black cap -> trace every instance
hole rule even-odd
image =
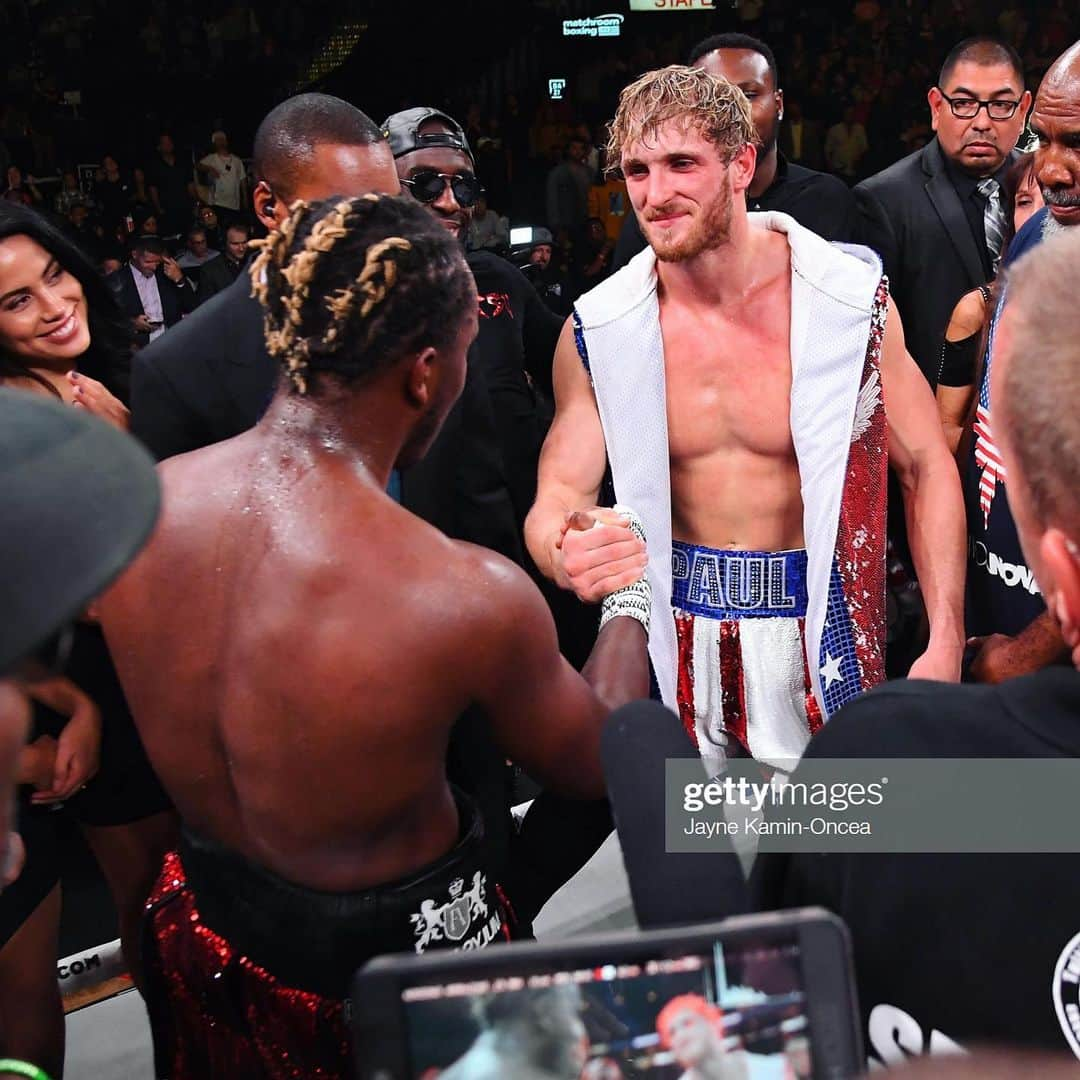
[[[459,124],[444,112],[430,107],[416,107],[390,115],[381,125],[384,135],[388,139],[394,159],[416,150],[434,147],[445,147],[461,151],[475,162],[463,130]],[[418,134],[419,129],[426,121],[438,120],[450,130]]]
[[[28,392],[0,389],[0,502],[4,527],[0,529],[0,676],[78,614],[116,578],[148,539],[159,512],[159,487],[152,458],[135,439],[83,411],[46,400]]]

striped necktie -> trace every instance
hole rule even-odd
[[[978,181],[977,190],[985,200],[984,211],[984,230],[987,249],[991,256],[995,272],[1000,258],[1005,226],[1005,218],[1000,196],[1000,185],[994,178],[990,177]]]

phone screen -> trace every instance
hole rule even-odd
[[[495,1075],[483,1070],[512,1047],[554,1064],[552,1075],[608,1080],[645,1076],[653,1080],[676,1080],[684,1075],[738,1075],[750,1080],[789,1080],[813,1076],[813,1059],[801,951],[794,930],[790,939],[716,941],[709,951],[642,962],[410,987],[402,991],[413,1077],[431,1076],[450,1068],[455,1079]]]

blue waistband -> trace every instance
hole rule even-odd
[[[677,609],[715,619],[805,617],[807,608],[806,574],[807,554],[804,549],[778,552],[720,550],[674,541],[672,547],[673,588],[672,606]]]

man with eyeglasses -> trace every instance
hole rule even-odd
[[[1032,99],[1025,87],[1021,60],[1011,47],[986,36],[964,40],[947,55],[936,85],[927,93],[935,137],[928,145],[858,185],[855,192],[862,218],[862,240],[881,254],[904,326],[909,350],[931,385],[936,385],[943,335],[955,304],[963,294],[992,279],[996,271],[1007,210],[1000,191]]]

